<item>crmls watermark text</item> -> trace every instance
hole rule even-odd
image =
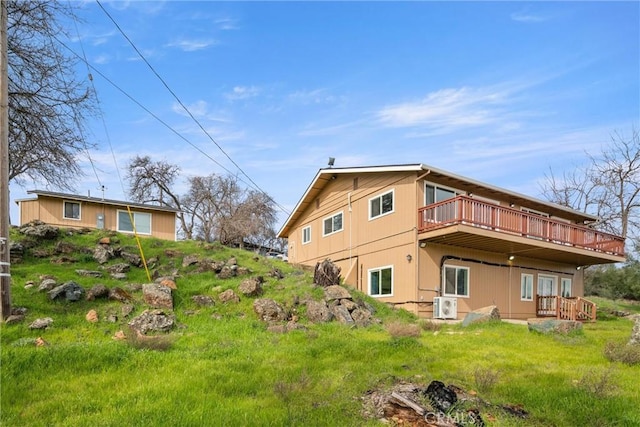
[[[476,415],[472,413],[464,413],[446,414],[442,412],[428,412],[424,414],[424,420],[431,424],[449,424],[466,426],[467,425],[483,425]]]

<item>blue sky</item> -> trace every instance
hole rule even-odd
[[[551,167],[557,175],[586,161],[585,151],[597,154],[616,130],[628,135],[633,125],[640,126],[640,7],[638,2],[285,2],[102,1],[103,6],[187,108],[214,139],[256,184],[289,211],[294,207],[319,169],[326,166],[329,157],[336,157],[335,167],[413,163],[422,163],[539,198],[540,182]],[[81,23],[71,24],[68,45],[104,75],[220,164],[213,162],[140,108],[96,72],[91,72],[103,115],[90,122],[88,138],[99,147],[90,154],[97,167],[99,182],[85,157],[87,175],[76,182],[77,193],[99,195],[100,184],[106,185],[106,198],[126,199],[115,165],[124,179],[126,161],[138,154],[179,165],[183,177],[226,172],[220,165],[247,180],[204,133],[146,65],[96,2],[78,3]],[[11,185],[11,200],[26,197],[26,189],[46,189],[46,183],[34,183],[24,188]],[[186,190],[182,180],[176,187],[178,193]],[[17,211],[12,204],[12,221],[17,222]]]

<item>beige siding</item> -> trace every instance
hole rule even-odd
[[[96,228],[98,214],[104,214],[104,228],[110,230],[117,230],[117,210],[126,210],[126,206],[119,206],[85,202],[81,202],[80,219],[65,219],[63,211],[64,199],[39,196],[37,200],[25,200],[20,202],[20,223],[25,224],[34,220],[40,220],[48,224],[64,227],[75,228]],[[168,240],[175,240],[175,213],[169,212],[141,209],[137,207],[132,209],[132,212],[151,213],[151,235],[158,238]]]
[[[430,244],[425,248],[420,250],[419,265],[419,300],[431,302],[435,296],[439,296],[442,282],[441,265],[467,267],[469,271],[469,297],[458,297],[458,318],[462,318],[468,311],[495,304],[503,317],[524,319],[536,316],[535,299],[538,275],[556,276],[557,290],[560,293],[561,278],[568,278],[572,279],[572,296],[583,296],[584,289],[582,271],[564,265],[519,257],[512,261],[505,259],[504,255],[466,249],[452,246]],[[533,274],[533,301],[521,301],[521,274]],[[420,304],[419,309],[421,316],[432,317],[432,306],[428,304]]]
[[[341,267],[345,282],[363,291],[368,292],[368,270],[389,266],[393,267],[393,297],[385,297],[380,299],[410,301],[416,298],[415,280],[416,234],[415,228],[417,219],[415,173],[390,174],[367,174],[359,175],[355,186],[353,176],[338,176],[320,193],[318,198],[301,217],[289,236],[289,262],[312,265],[327,258],[331,259]],[[386,193],[393,190],[394,208],[392,212],[369,220],[369,205],[371,199]],[[323,220],[341,212],[343,216],[343,230],[323,237]],[[302,245],[302,229],[311,226],[311,242]],[[412,261],[407,261],[407,255],[411,255]]]

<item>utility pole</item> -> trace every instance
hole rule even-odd
[[[9,209],[10,205],[9,194],[9,154],[8,131],[8,81],[7,28],[8,22],[6,1],[0,0],[0,321],[4,320],[11,314],[10,271],[9,226]]]

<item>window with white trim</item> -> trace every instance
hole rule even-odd
[[[150,235],[151,233],[151,213],[131,212],[131,216],[133,217],[133,225],[128,211],[118,211],[117,222],[117,231],[124,232],[134,232],[134,224],[136,233]]]
[[[571,297],[572,278],[562,278],[561,281],[561,296],[565,298],[567,298]]]
[[[302,244],[306,244],[310,242],[311,240],[311,226],[307,226],[302,229]]]
[[[334,215],[323,220],[323,237],[343,230],[343,212],[339,213]]]
[[[453,189],[444,187],[437,185],[429,183],[425,183],[425,205],[428,205],[446,200],[452,198],[453,198],[462,193]]]
[[[521,274],[521,301],[533,301],[533,278],[534,278],[532,274]]]
[[[382,267],[368,270],[369,284],[369,295],[374,296],[393,296],[393,266]]]
[[[63,201],[63,218],[68,219],[81,220],[81,206],[79,202]]]
[[[444,266],[443,281],[444,295],[448,296],[469,297],[469,268],[456,266]]]
[[[377,217],[393,213],[394,209],[394,189],[383,194],[373,198],[369,199],[369,219],[377,218]]]

